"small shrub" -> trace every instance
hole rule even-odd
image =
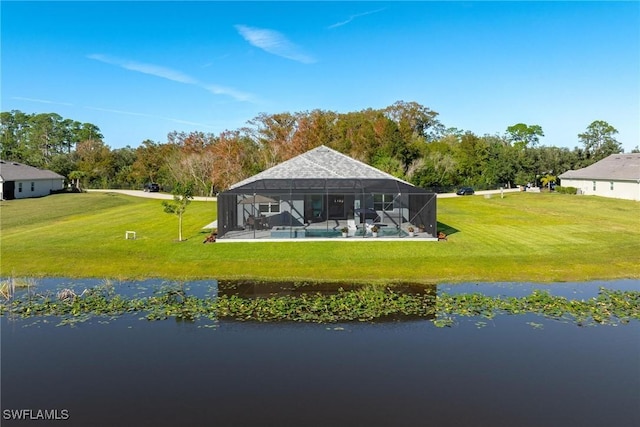
[[[572,187],[568,186],[569,187],[556,186],[555,189],[556,192],[563,194],[577,194],[578,189],[576,187]]]

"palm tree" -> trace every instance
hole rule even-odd
[[[541,182],[543,186],[547,186],[551,191],[551,184],[556,182],[557,181],[557,177],[550,174],[548,174],[541,178]]]
[[[73,183],[73,185],[77,190],[82,191],[81,188],[81,179],[87,176],[86,172],[75,170],[69,173],[69,179],[71,179]]]

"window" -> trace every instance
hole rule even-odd
[[[266,203],[260,203],[259,206],[259,211],[261,214],[272,213],[279,213],[280,211],[280,205],[279,200],[275,200],[277,198],[273,198],[274,202]]]
[[[593,181],[593,191],[596,191],[596,181]]]
[[[18,192],[21,193],[22,191],[22,182],[19,182],[18,185]]]
[[[31,182],[31,192],[34,192],[35,190],[35,183],[33,182]]]
[[[610,190],[612,190],[613,192],[614,188],[614,182],[610,182]]]
[[[393,210],[394,206],[394,196],[391,194],[374,194],[373,198],[374,202],[374,209],[377,211],[389,211]]]

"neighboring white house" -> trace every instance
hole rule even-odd
[[[577,170],[571,170],[559,175],[562,187],[574,187],[578,189],[579,194],[591,195],[640,201],[640,152],[630,154],[613,154],[587,167]]]
[[[0,160],[0,199],[6,200],[46,196],[52,192],[64,189],[65,178],[62,176],[52,171],[40,169],[20,163]]]

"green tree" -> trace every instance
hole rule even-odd
[[[460,136],[449,135],[439,140],[425,145],[420,155],[422,156],[412,162],[407,169],[407,178],[415,185],[425,188],[429,188],[438,191],[444,191],[452,189],[459,181],[458,169],[459,171],[458,159],[455,152],[460,142]]]
[[[26,157],[27,140],[26,135],[30,126],[29,120],[30,116],[18,110],[13,110],[10,112],[4,112],[0,113],[0,158],[13,161],[24,161]]]
[[[58,155],[65,154],[71,154],[77,143],[88,140],[101,140],[102,136],[97,126],[87,123],[83,124],[70,119],[64,119],[59,115],[55,113],[25,114],[17,109],[10,112],[1,112],[0,117],[0,157],[7,160],[23,162],[33,166],[51,168],[50,162]]]
[[[528,147],[531,148],[535,148],[539,142],[539,138],[545,136],[540,125],[527,125],[523,123],[518,123],[507,128],[507,136],[510,141],[516,148],[523,149]]]
[[[539,164],[539,156],[536,150],[540,137],[544,136],[542,128],[538,125],[527,125],[522,122],[507,128],[507,139],[512,143],[514,147],[519,153],[518,157],[519,169],[516,176],[516,180],[520,183],[524,183],[528,181],[533,181],[534,185],[537,185],[537,178],[540,167]]]
[[[132,166],[136,159],[136,151],[128,145],[127,147],[112,150],[112,154],[113,168],[115,172],[114,176],[110,176],[110,188],[134,188],[136,183],[134,175]]]
[[[94,125],[90,123],[82,123],[74,122],[73,128],[75,141],[78,142],[89,140],[102,140],[103,136],[98,126]]]
[[[518,151],[512,146],[503,137],[486,135],[480,138],[486,142],[488,149],[487,159],[482,170],[482,183],[486,186],[494,186],[496,185],[505,186],[510,189],[514,183],[516,173],[518,169]]]
[[[578,138],[582,142],[589,157],[595,162],[600,160],[610,155],[622,152],[622,144],[615,139],[614,135],[618,133],[617,129],[605,121],[600,120],[596,120],[589,125],[584,133],[578,134]]]
[[[555,175],[574,168],[577,162],[577,157],[575,153],[566,148],[542,146],[537,149],[540,160],[539,164],[541,172],[543,173],[547,172]]]
[[[374,167],[398,178],[404,178],[404,166],[401,161],[396,158],[388,156],[382,156],[376,158],[373,164]]]
[[[63,152],[60,148],[62,144],[63,135],[61,123],[63,119],[60,115],[53,113],[43,114],[33,115],[30,120],[31,124],[29,135],[29,143],[34,156],[31,162],[32,166],[43,166],[47,164],[53,154]]]
[[[480,138],[471,132],[466,132],[460,139],[459,143],[454,151],[455,156],[458,164],[458,172],[461,180],[460,184],[469,185],[477,185],[482,184],[481,179],[482,173],[489,158],[489,146],[486,140]]]
[[[53,171],[68,178],[71,172],[77,169],[77,165],[74,159],[75,156],[71,153],[72,154],[58,154],[52,157],[47,168]]]
[[[166,213],[178,215],[178,234],[179,236],[178,241],[183,241],[182,232],[182,219],[187,207],[193,198],[193,185],[190,183],[182,184],[184,183],[177,183],[172,191],[173,197],[173,201],[163,201],[162,204]]]
[[[173,158],[175,152],[179,151],[179,147],[174,144],[160,144],[150,140],[145,140],[135,151],[135,160],[132,166],[132,170],[131,174],[137,185],[142,185],[146,182],[155,182],[166,186],[171,183],[170,173],[167,164],[167,160]]]
[[[115,176],[116,171],[113,154],[109,146],[105,145],[101,140],[87,140],[78,143],[75,152],[78,170],[85,172],[86,176],[86,182],[90,188],[107,188],[109,184],[109,178]]]

